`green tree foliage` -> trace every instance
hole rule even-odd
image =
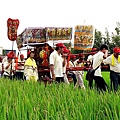
[[[80,50],[74,50],[74,48],[71,48],[71,52],[71,53],[76,54],[82,53],[84,51]],[[64,44],[69,50],[69,47],[71,47],[71,42],[69,43],[64,43]]]
[[[115,33],[112,33],[111,39],[112,37],[112,43],[113,47],[118,46],[116,47],[120,47],[120,23],[118,22],[115,24],[117,25],[115,29]]]
[[[107,28],[105,28],[105,37],[103,37],[104,41],[104,45],[105,44],[109,45],[110,43],[110,37],[109,32]]]
[[[107,28],[105,28],[105,36],[103,38],[104,40],[104,44],[108,45],[109,51],[111,54],[113,51],[112,52],[114,45],[111,38],[110,34]]]
[[[99,48],[101,45],[102,42],[103,44],[103,39],[102,34],[99,30],[98,32],[96,28],[95,30],[95,34],[94,38],[95,36],[94,41],[94,46],[92,47],[99,49]]]

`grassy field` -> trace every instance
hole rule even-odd
[[[87,86],[87,82],[88,81],[84,80],[86,88],[86,90],[78,89],[74,89],[73,84],[68,85],[62,84],[55,84],[49,85],[45,88],[44,84],[22,81],[14,81],[6,80],[1,78],[0,81],[0,120],[120,120],[120,109],[119,102],[120,104],[119,90],[116,94],[112,92],[107,92],[103,94],[101,92],[100,94],[95,90],[89,90]],[[108,72],[104,72],[102,73],[108,85],[110,84],[109,78],[109,74]]]

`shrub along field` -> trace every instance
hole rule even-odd
[[[114,120],[120,120],[120,108],[119,103],[120,105],[120,100],[119,96],[120,92],[119,90],[116,94],[112,92],[100,93],[99,93],[95,90],[90,90],[87,86],[87,82],[88,81],[84,80],[86,88],[86,90],[78,89],[74,89],[73,84],[68,85],[64,84],[57,84],[47,85],[47,87],[45,87],[43,83],[36,83],[24,81],[12,81],[1,78],[0,81],[0,120]],[[110,84],[109,77],[109,73],[107,72],[102,72],[103,76],[108,84]]]

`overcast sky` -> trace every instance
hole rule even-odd
[[[97,29],[103,32],[103,34],[106,26],[108,28],[110,32],[114,31],[115,25],[116,27],[116,22],[120,22],[120,0],[1,0],[0,3],[0,46],[1,46],[5,49],[11,49],[12,47],[12,43],[7,37],[7,19],[10,18],[15,19],[19,19],[20,23],[18,30],[18,34],[19,34],[27,27],[72,27],[74,28],[76,24],[77,25],[83,25],[85,19],[85,24],[88,25],[92,25]],[[16,43],[14,43],[14,48],[16,49],[17,48]]]

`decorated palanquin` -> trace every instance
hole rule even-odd
[[[43,44],[31,44],[30,46],[34,47],[35,57],[34,58],[36,62],[37,63],[39,76],[46,76],[44,75],[50,76],[49,71],[49,57],[50,53],[54,50],[50,45],[46,43],[41,43]]]
[[[48,77],[49,75],[48,76],[49,72],[49,57],[50,53],[54,50],[47,42],[53,40],[71,40],[72,38],[72,28],[66,27],[44,27],[46,28],[38,27],[29,27],[25,29],[22,33],[17,36],[17,38],[16,42],[19,50],[23,47],[28,46],[34,47],[35,54],[35,58],[38,68],[39,76],[41,76],[47,74]]]
[[[17,31],[19,24],[19,20],[17,19],[13,19],[9,18],[7,21],[7,28],[8,28],[7,32],[9,40],[14,41],[17,39]]]
[[[39,43],[43,43],[47,42],[51,40],[71,40],[72,38],[72,28],[70,27],[44,27],[46,28],[40,27],[29,27],[25,29],[22,33],[17,36],[17,40],[16,41],[18,48],[20,48],[24,46],[26,43],[27,45],[31,43],[33,44],[34,42],[35,44]]]

